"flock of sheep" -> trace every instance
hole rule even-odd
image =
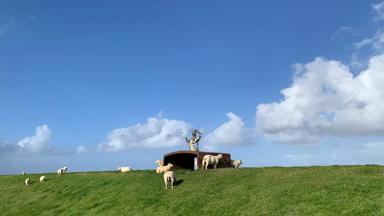
[[[165,186],[165,189],[168,189],[169,185],[173,190],[174,186],[174,182],[176,181],[176,176],[174,172],[172,171],[173,165],[174,164],[169,163],[166,165],[164,165],[162,160],[158,160],[155,162],[158,166],[156,169],[156,173],[160,174],[163,173],[163,178]],[[202,169],[208,170],[208,165],[213,165],[214,169],[216,169],[219,162],[223,157],[222,154],[220,154],[216,156],[210,155],[205,155],[202,160]],[[235,168],[239,168],[243,161],[239,160],[231,160],[231,166]]]
[[[176,180],[176,176],[174,172],[172,171],[173,167],[173,164],[169,163],[166,165],[164,165],[163,160],[158,160],[155,162],[158,166],[156,169],[156,173],[161,174],[163,173],[163,178],[165,186],[165,189],[168,189],[169,187],[174,188],[174,184]],[[213,165],[214,169],[216,169],[219,162],[223,157],[222,154],[220,154],[216,156],[210,155],[206,155],[203,157],[202,164],[202,169],[208,170],[208,165]],[[235,168],[239,168],[243,161],[239,160],[231,160],[231,166]],[[118,171],[123,173],[127,173],[133,170],[129,167],[118,167]],[[57,174],[60,175],[66,174],[68,169],[65,165],[64,167],[57,170]],[[44,182],[48,179],[47,178],[46,176],[41,176],[39,180],[40,182]],[[29,178],[25,179],[25,184],[27,187],[30,183],[31,185],[31,181]],[[22,175],[25,175],[25,172],[22,172]]]
[[[60,175],[67,173],[68,168],[65,165],[64,167],[57,170],[57,174]],[[39,182],[41,183],[47,181],[47,177],[46,176],[42,176],[39,178]],[[24,182],[27,187],[29,184],[30,186],[31,182],[30,178],[26,178]],[[22,175],[24,175],[27,173],[23,172],[22,171]]]

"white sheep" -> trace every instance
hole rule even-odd
[[[25,172],[21,172],[22,176],[23,175],[27,174]]]
[[[41,182],[43,182],[47,180],[47,177],[45,176],[41,176],[39,180]]]
[[[165,185],[165,189],[168,189],[168,184],[169,182],[172,189],[174,188],[174,183],[176,179],[176,177],[173,171],[166,171],[163,176]]]
[[[157,162],[155,162],[160,168],[160,166],[164,166],[163,160],[159,160],[161,159],[155,161]]]
[[[231,160],[231,166],[235,168],[239,168],[242,163],[242,161],[240,160]]]
[[[25,181],[25,185],[28,186],[30,183],[30,179],[28,177]]]
[[[208,165],[212,164],[214,168],[215,169],[216,169],[219,162],[219,160],[223,158],[222,154],[220,154],[216,156],[210,155],[205,155],[203,158],[202,163],[202,167],[203,171],[204,169],[206,170],[208,169]]]
[[[131,171],[133,170],[129,167],[118,167],[118,170],[122,173],[126,173]]]
[[[57,170],[57,174],[60,175],[64,174],[64,172],[63,168],[61,168]]]
[[[156,172],[156,173],[161,174],[159,173],[164,173],[171,170],[173,166],[173,164],[169,163],[165,166],[161,166],[157,167]]]
[[[57,174],[60,175],[65,174],[67,171],[68,169],[65,165],[64,167],[57,170]]]

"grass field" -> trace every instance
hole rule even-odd
[[[152,171],[134,171],[130,173],[104,172],[71,173],[63,176],[58,176],[54,174],[45,174],[49,180],[43,184],[38,182],[39,175],[26,175],[0,176],[0,215],[158,215],[296,215],[349,215],[384,215],[384,167],[378,166],[332,166],[330,167],[301,167],[281,168],[277,167],[263,168],[222,169],[203,171],[177,171],[178,183],[174,190],[165,191],[162,176]],[[24,180],[27,176],[33,181],[29,187],[24,186]]]

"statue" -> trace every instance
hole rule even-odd
[[[201,138],[202,134],[199,130],[195,129],[192,132],[192,137],[193,138],[189,139],[186,137],[185,139],[189,146],[189,150],[192,151],[199,151],[199,147],[198,144]]]

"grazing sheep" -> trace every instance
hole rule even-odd
[[[41,176],[39,181],[42,182],[46,181],[47,180],[46,176]]]
[[[242,161],[240,160],[231,160],[231,166],[235,168],[239,168],[242,163]]]
[[[126,173],[131,171],[133,170],[129,167],[118,167],[118,170],[122,173]]]
[[[164,166],[163,160],[159,160],[161,159],[155,161],[157,162],[155,162],[160,168],[160,166]]]
[[[157,173],[159,174],[162,173],[166,172],[171,170],[173,166],[173,164],[169,163],[165,166],[161,166],[157,167],[156,172]]]
[[[172,189],[174,188],[174,183],[176,179],[176,177],[173,171],[166,171],[163,176],[164,177],[165,189],[168,189],[168,184],[169,182]]]
[[[30,179],[28,177],[25,181],[25,185],[28,186],[30,183]]]
[[[203,171],[204,169],[206,170],[208,169],[208,165],[212,164],[214,168],[215,169],[216,169],[219,162],[219,160],[223,158],[222,154],[220,154],[216,156],[210,155],[205,155],[203,158],[202,163],[202,167]]]

